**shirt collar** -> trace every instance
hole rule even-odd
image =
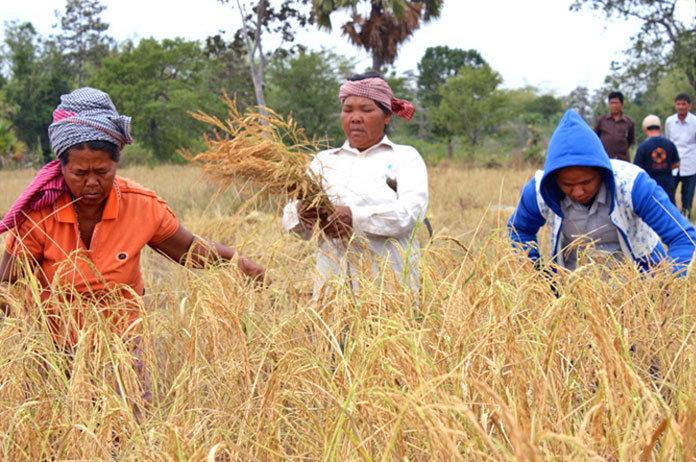
[[[613,121],[617,123],[622,121],[627,122],[628,122],[628,117],[623,111],[619,120],[615,120],[612,114],[608,114],[606,115],[607,119],[611,119]]]
[[[358,156],[362,156],[363,157],[369,155],[373,151],[377,149],[381,146],[386,146],[394,150],[395,144],[390,140],[386,134],[385,134],[381,140],[372,146],[362,152],[357,149],[351,147],[347,139],[342,146],[335,152],[337,153],[343,150],[348,151]]]
[[[695,118],[696,118],[691,112],[688,112],[684,120],[683,121],[680,119],[678,114],[675,114],[677,123],[686,125],[690,123],[690,119]]]
[[[73,203],[72,198],[69,192],[65,192],[56,203],[57,221],[65,223],[78,223],[77,216]],[[102,214],[102,220],[116,219],[118,215],[120,200],[120,191],[116,182],[115,181],[106,201]]]

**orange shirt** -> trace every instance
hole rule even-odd
[[[53,294],[60,294],[62,312],[71,301],[86,298],[103,306],[107,318],[118,313],[118,319],[111,320],[121,334],[139,317],[139,304],[136,298],[144,294],[144,285],[139,265],[141,249],[146,245],[155,245],[173,236],[179,227],[178,220],[165,201],[152,192],[127,179],[117,177],[105,204],[101,221],[95,225],[89,250],[80,239],[77,217],[70,194],[66,192],[52,207],[30,212],[27,219],[16,229],[9,233],[6,244],[7,252],[17,257],[25,256],[36,262],[39,268],[38,278],[42,287],[41,300],[45,301]],[[51,302],[47,307],[52,333],[70,344],[74,343],[74,333],[68,325],[76,321],[79,328],[82,324],[82,316],[77,308],[75,315],[67,319]]]

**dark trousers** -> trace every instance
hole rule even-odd
[[[680,175],[675,178],[675,190],[677,185],[681,182],[682,184],[681,191],[682,207],[682,211],[687,217],[691,218],[691,212],[692,204],[694,196],[694,191],[696,187],[696,174],[694,175],[682,176]]]

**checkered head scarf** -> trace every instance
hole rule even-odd
[[[405,100],[394,98],[392,89],[387,82],[376,73],[368,73],[363,78],[357,77],[350,79],[341,86],[339,93],[339,98],[343,104],[348,96],[354,96],[365,97],[373,100],[393,114],[408,120],[412,118],[415,112],[415,107],[409,102]]]
[[[51,146],[58,158],[70,147],[87,141],[107,141],[117,145],[120,151],[127,144],[133,143],[130,133],[130,124],[131,118],[118,114],[109,96],[105,92],[87,87],[76,90],[69,94],[61,96],[61,102],[53,113],[53,123],[49,126],[48,131]]]
[[[130,117],[119,115],[108,95],[100,90],[84,87],[62,96],[60,105],[54,111],[53,122],[48,129],[50,144],[58,159],[72,146],[92,141],[108,141],[118,146],[119,152],[125,145],[133,142],[130,132]],[[37,174],[33,181],[23,192],[0,222],[0,234],[17,226],[26,219],[26,212],[30,210],[39,210],[53,205],[58,198],[68,189],[63,176],[60,160],[55,160],[45,165]]]

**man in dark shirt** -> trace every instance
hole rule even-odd
[[[608,98],[610,114],[604,115],[597,119],[595,125],[594,130],[600,138],[604,147],[610,158],[618,159],[630,162],[629,147],[635,142],[634,123],[632,119],[627,116],[622,112],[624,105],[624,97],[621,92],[615,91],[609,94]]]
[[[676,205],[675,198],[676,183],[671,170],[678,168],[680,164],[680,159],[675,144],[660,135],[662,127],[659,117],[655,115],[649,115],[644,118],[642,124],[643,128],[648,138],[638,146],[635,158],[634,163],[644,169],[667,193],[672,203]]]

